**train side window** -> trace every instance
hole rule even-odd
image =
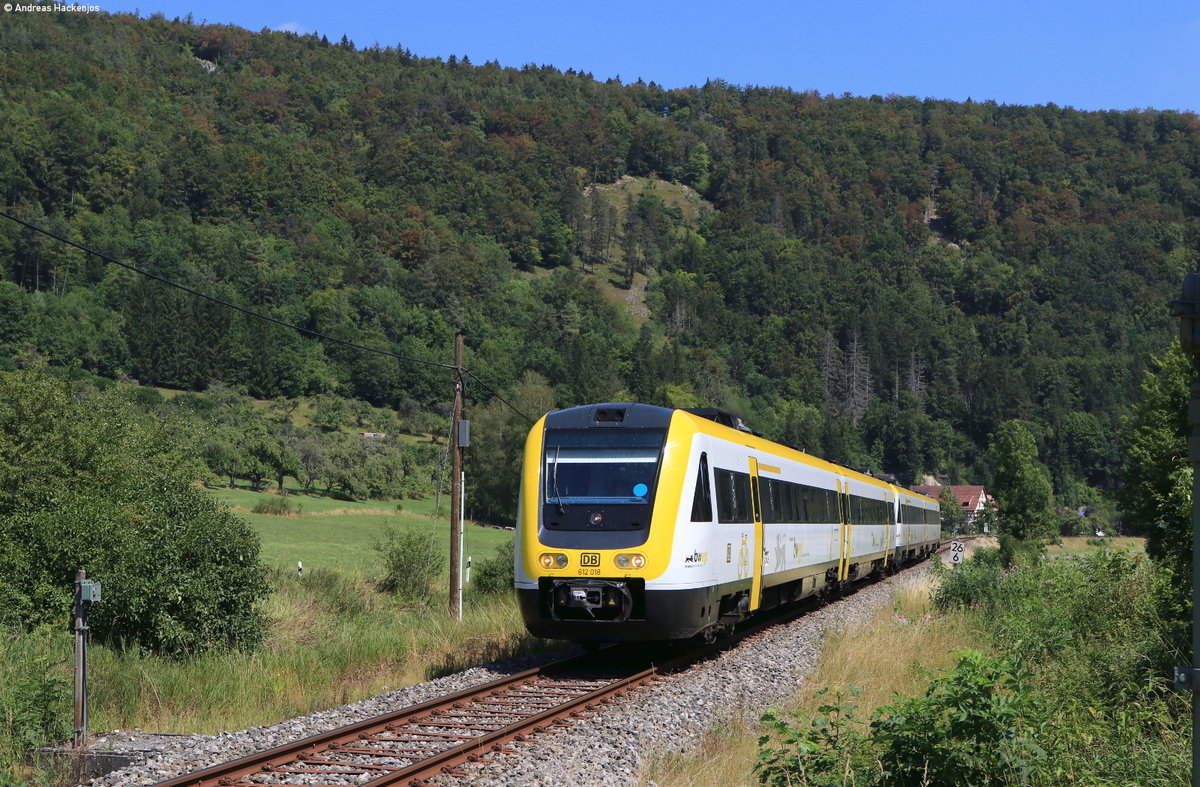
[[[760,486],[762,490],[762,502],[763,508],[762,517],[764,522],[775,522],[780,523],[789,521],[788,508],[787,503],[788,483],[773,479],[760,479]]]
[[[787,499],[788,521],[797,523],[803,521],[801,494],[801,487],[795,484],[790,483],[786,485]]]
[[[826,505],[824,490],[805,486],[803,490],[804,495],[804,522],[813,524],[830,521],[827,516]]]
[[[838,499],[835,491],[808,486],[801,486],[797,489],[799,521],[811,524],[838,522]]]
[[[713,518],[711,493],[707,457],[706,453],[701,453],[691,515],[691,522],[711,522]]]
[[[723,523],[746,523],[753,522],[753,514],[751,504],[750,476],[744,473],[716,468],[714,472],[716,491],[718,522]]]

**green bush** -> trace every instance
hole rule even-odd
[[[403,600],[413,602],[425,602],[430,594],[434,578],[440,573],[441,552],[435,544],[432,531],[428,533],[416,531],[399,531],[388,525],[384,530],[382,539],[373,546],[381,557],[383,570],[379,585],[381,589],[393,593]]]
[[[268,592],[256,533],[191,483],[204,473],[169,424],[137,413],[118,386],[102,393],[86,388],[73,389],[42,369],[0,374],[0,599],[0,622],[29,628],[40,623],[62,626],[70,619],[75,571],[81,568],[103,583],[103,600],[92,607],[90,618],[93,638],[113,644],[142,646],[163,654],[182,655],[216,648],[257,644],[265,632],[265,620],[257,604]]]
[[[1011,663],[970,650],[963,655],[954,669],[933,681],[923,696],[903,699],[878,709],[870,726],[885,783],[907,785],[929,784],[969,786],[991,784],[1028,785],[1035,775],[1046,772],[1047,754],[1035,740],[1046,717],[1043,708],[1031,692],[1026,675]]]
[[[936,608],[943,611],[955,609],[970,609],[993,605],[995,594],[1006,571],[999,549],[977,549],[969,560],[954,569],[947,568],[944,563],[936,563],[939,581],[933,595],[933,603]]]
[[[1011,534],[1004,533],[998,537],[1000,562],[1006,567],[1032,565],[1039,561],[1044,553],[1044,549],[1040,541],[1036,539],[1023,539]]]
[[[856,699],[862,691],[852,685],[847,691],[837,691],[831,699],[818,707],[818,716],[800,723],[779,715],[774,709],[769,709],[760,719],[767,732],[758,739],[759,748],[755,769],[760,783],[780,787],[804,786],[809,787],[844,787],[848,775],[865,777],[870,771],[877,771],[870,757],[871,739],[863,731],[863,723],[855,715],[856,706],[847,701],[847,694]],[[816,692],[816,697],[824,697],[830,690],[826,688]]]
[[[1185,729],[1188,714],[1184,698],[1168,689],[1166,678],[1174,664],[1186,662],[1187,627],[1180,624],[1169,577],[1140,555],[1103,550],[1080,557],[1071,556],[1003,569],[998,551],[979,551],[958,571],[944,572],[934,598],[937,608],[972,613],[999,653],[1031,670],[1031,685],[1048,712],[1048,733],[1040,739],[1050,753],[1054,775],[1048,783],[1070,782],[1089,785],[1184,784],[1177,776],[1187,771]]]
[[[161,393],[156,388],[145,386],[137,386],[132,389],[130,396],[133,402],[138,405],[140,409],[148,411],[152,410],[162,405],[165,400]]]
[[[979,785],[1026,785],[1048,774],[1048,755],[1035,739],[1043,727],[1045,712],[1030,690],[1026,675],[1011,663],[967,650],[954,669],[933,680],[922,697],[900,698],[874,712],[868,728],[854,716],[855,706],[846,702],[844,693],[818,708],[818,716],[799,724],[770,711],[761,718],[770,733],[760,738],[757,768],[760,783],[772,785],[808,785],[812,787],[841,787],[849,784],[974,786]]]
[[[290,516],[299,514],[299,508],[295,506],[287,499],[281,496],[269,495],[256,503],[251,509],[252,513],[280,516]]]
[[[472,583],[478,592],[486,594],[498,594],[511,591],[514,585],[515,539],[505,542],[497,548],[491,557],[481,560],[473,572]]]

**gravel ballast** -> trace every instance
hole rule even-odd
[[[510,746],[512,754],[493,754],[485,762],[462,767],[463,777],[439,776],[439,783],[449,785],[637,785],[640,768],[652,758],[673,752],[685,753],[697,746],[706,732],[722,722],[740,718],[756,718],[769,707],[795,695],[806,675],[815,667],[823,635],[828,630],[867,622],[901,588],[919,581],[927,571],[924,564],[867,587],[850,596],[744,641],[738,647],[653,684],[636,689],[575,725]],[[264,727],[216,735],[157,736],[137,731],[113,732],[93,737],[92,749],[144,752],[146,763],[128,767],[88,783],[92,787],[123,787],[147,785],[491,681],[566,655],[562,652],[500,661],[340,707]]]

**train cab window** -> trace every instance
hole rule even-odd
[[[710,484],[707,457],[706,453],[701,453],[700,458],[691,515],[691,522],[711,522],[713,517]]]
[[[718,519],[719,523],[749,523],[754,521],[751,499],[751,486],[749,474],[714,468]]]
[[[665,431],[646,429],[587,429],[583,430],[547,430],[545,438],[545,466],[543,475],[545,503],[560,506],[576,504],[650,504],[654,495]]]

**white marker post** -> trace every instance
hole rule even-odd
[[[949,548],[950,554],[950,562],[956,566],[961,566],[965,559],[965,544],[961,541],[955,540],[950,542]]]
[[[459,484],[460,497],[458,509],[459,511],[458,532],[459,541],[458,546],[457,583],[457,595],[458,599],[457,610],[457,620],[461,622],[463,615],[463,605],[462,600],[463,596],[464,576],[463,557],[465,532],[465,472],[463,472]]]

